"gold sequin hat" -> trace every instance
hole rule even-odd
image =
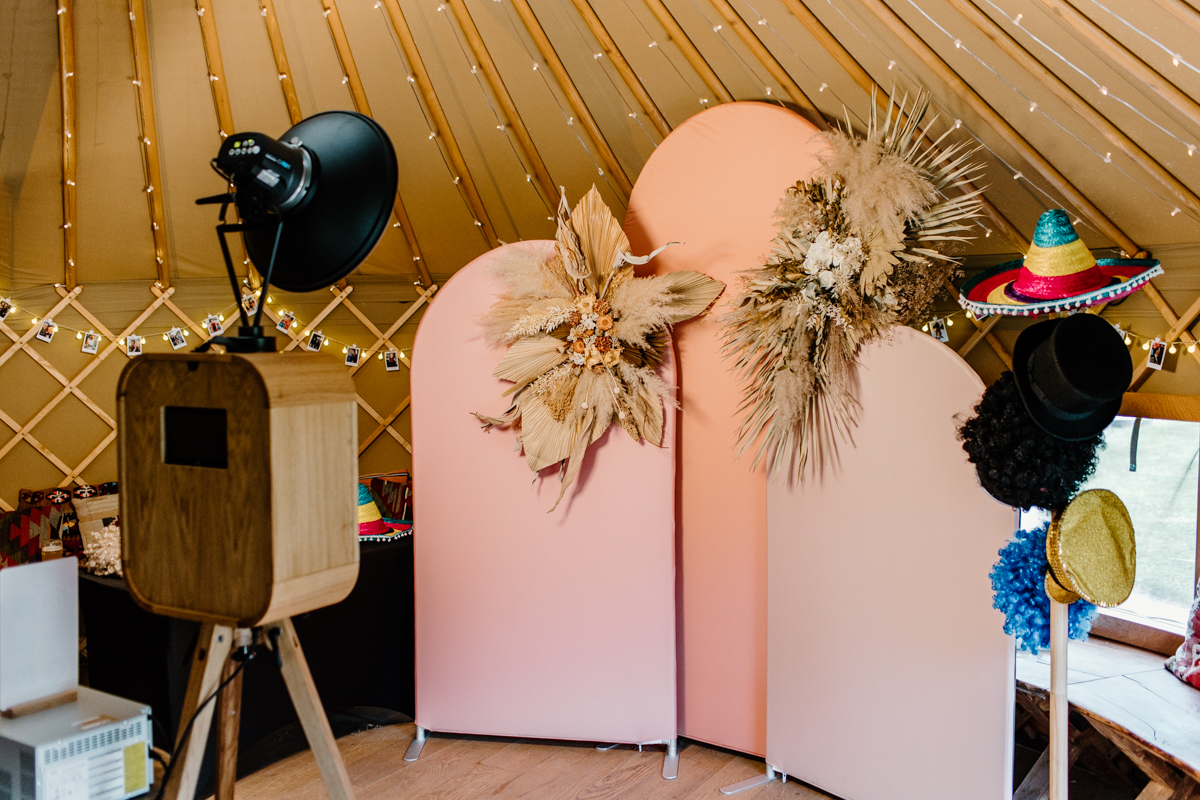
[[[1134,530],[1127,510],[1122,501],[1112,491],[1097,489],[1083,492],[1076,496],[1061,514],[1056,514],[1050,526],[1047,537],[1047,557],[1051,568],[1045,579],[1046,591],[1053,600],[1068,604],[1081,598],[1097,606],[1108,607],[1119,605],[1128,598],[1134,585],[1136,569],[1136,552]]]

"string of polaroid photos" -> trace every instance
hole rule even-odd
[[[1195,353],[1197,344],[1184,345],[1176,341],[1166,342],[1159,336],[1150,337],[1140,335],[1128,330],[1118,323],[1112,323],[1115,330],[1122,336],[1124,343],[1127,347],[1139,346],[1144,351],[1149,352],[1148,365],[1151,369],[1162,370],[1165,354],[1175,354],[1184,346],[1188,353]],[[929,334],[943,343],[949,343],[949,328],[954,325],[954,319],[960,315],[969,320],[979,318],[969,310],[960,310],[931,317],[921,327],[921,331]],[[1065,313],[1087,313],[1080,310]]]
[[[165,330],[131,334],[119,337],[62,324],[16,305],[10,297],[1,297],[0,302],[0,322],[6,322],[16,314],[26,313],[30,315],[30,327],[38,329],[34,339],[50,344],[60,329],[75,333],[75,338],[81,341],[81,352],[94,355],[98,354],[101,341],[107,339],[120,345],[128,357],[142,355],[146,339],[159,336],[176,351],[186,347],[192,332],[189,328],[176,326]],[[322,352],[324,348],[340,344],[344,365],[357,368],[362,360],[373,355],[385,363],[386,370],[391,372],[400,371],[401,361],[409,358],[403,349],[396,349],[388,342],[388,348],[369,349],[366,353],[355,343],[341,341],[328,336],[320,330],[305,329],[301,346],[308,352]],[[202,326],[210,338],[222,335],[225,331],[226,315],[237,308],[235,303],[206,315]],[[293,312],[280,309],[277,314],[276,329],[290,335],[302,325]],[[258,292],[242,294],[242,306],[249,317],[258,311]],[[267,295],[268,304],[275,302],[273,296]]]

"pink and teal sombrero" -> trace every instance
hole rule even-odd
[[[1132,293],[1163,272],[1157,259],[1095,259],[1076,233],[1065,210],[1056,209],[1044,212],[1038,220],[1030,250],[1024,259],[1005,263],[983,271],[966,282],[960,290],[959,304],[979,316],[998,314],[1024,316],[1080,308],[1121,299]]]

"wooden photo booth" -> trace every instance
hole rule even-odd
[[[289,617],[340,601],[350,593],[358,576],[357,507],[357,442],[355,390],[347,371],[331,360],[300,353],[255,354],[148,354],[129,361],[118,383],[120,503],[125,573],[133,599],[152,612],[203,622],[181,718],[195,718],[190,741],[199,746],[180,745],[181,766],[173,772],[163,797],[192,799],[215,704],[203,705],[232,670],[226,663],[231,648],[251,642],[250,627],[263,626],[280,659],[284,679],[332,798],[352,798],[349,782]],[[221,697],[222,720],[238,701],[238,684]],[[223,749],[236,748],[236,728],[232,736],[219,736]],[[237,763],[234,758],[219,757],[218,764]]]

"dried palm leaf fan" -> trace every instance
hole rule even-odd
[[[148,354],[129,360],[118,385],[120,505],[125,574],[132,596],[149,611],[203,622],[183,714],[192,718],[191,745],[179,743],[181,767],[166,782],[164,798],[192,798],[214,705],[209,702],[236,629],[262,628],[280,658],[283,675],[332,797],[353,798],[289,617],[342,600],[354,586],[358,576],[357,433],[354,384],[336,360],[299,352],[275,353],[275,338],[262,335],[262,301],[252,321],[245,312],[225,236],[241,231],[248,252],[264,276],[262,299],[270,282],[294,292],[329,286],[354,270],[373,248],[386,226],[397,185],[397,160],[385,132],[368,118],[348,111],[316,115],[288,130],[280,141],[255,132],[228,136],[212,166],[232,183],[233,192],[197,201],[222,205],[217,232],[242,322],[237,336],[212,338],[195,353]],[[244,222],[225,224],[229,204],[235,203]],[[239,644],[253,641],[253,631],[238,630]],[[204,352],[213,344],[224,345],[226,353]]]

